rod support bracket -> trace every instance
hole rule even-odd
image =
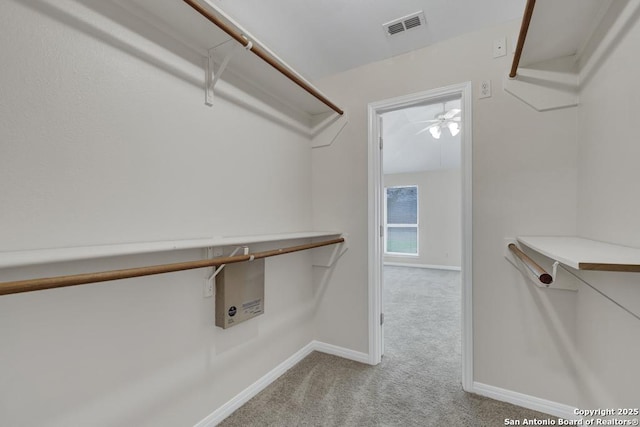
[[[559,261],[555,261],[552,266],[552,272],[551,274],[552,276],[554,284],[557,278],[557,270],[559,263]]]
[[[215,68],[215,62],[214,58],[216,51],[221,45],[208,49],[207,53],[207,57],[205,60],[205,104],[212,107],[214,98],[214,89],[219,79],[226,69],[230,61],[236,52],[237,43],[232,43],[230,48],[224,56],[217,70]]]
[[[243,34],[242,33],[242,38],[247,41],[247,44],[243,46],[246,50],[251,51],[253,47],[253,42],[247,37]]]

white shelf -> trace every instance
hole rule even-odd
[[[308,231],[306,232],[286,233],[265,235],[227,236],[199,239],[135,243],[59,248],[42,249],[4,252],[0,252],[0,268],[14,267],[59,262],[103,258],[108,257],[179,250],[229,246],[289,240],[318,238],[342,235],[338,231]]]
[[[583,270],[640,272],[640,249],[601,242],[578,237],[525,236],[517,238],[518,242],[546,256],[574,269]]]
[[[238,236],[222,237],[214,239],[216,243],[212,246],[219,246],[240,245],[252,243],[259,243],[275,241],[300,239],[311,238],[316,238],[334,236],[338,236],[342,234],[341,232],[331,231],[310,231],[306,232],[287,233],[264,235],[242,236]]]
[[[278,100],[296,112],[304,112],[308,117],[333,112],[330,108],[290,80],[254,54],[248,51],[215,25],[207,20],[183,1],[177,0],[112,0],[129,11],[195,51],[206,57],[213,48],[213,57],[219,66],[231,47],[236,45],[233,56],[226,69],[225,73],[230,71],[264,93]],[[199,0],[199,3],[250,39],[254,45],[259,46],[278,61],[311,86],[314,86],[295,71],[266,46],[226,15],[211,0]]]
[[[583,80],[580,76],[593,65],[602,60],[617,31],[625,26],[621,24],[629,16],[633,16],[633,11],[621,12],[619,4],[611,0],[536,0],[519,64],[516,78],[504,80],[504,90],[539,111],[544,111],[577,106],[579,102],[580,85]],[[620,21],[620,24],[612,25],[613,21]]]
[[[520,63],[523,67],[556,59],[576,55],[580,55],[587,41],[598,25],[611,4],[613,0],[537,0],[534,9]]]

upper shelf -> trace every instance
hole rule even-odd
[[[607,53],[616,43],[616,35],[625,27],[625,23],[635,15],[635,5],[611,0],[528,0],[524,15],[515,56],[509,74],[510,78],[505,80],[504,89],[538,111],[545,111],[576,106],[579,102],[580,85],[587,80],[586,75],[600,64]]]
[[[631,272],[640,272],[640,249],[610,244],[578,237],[556,237],[526,236],[516,238],[519,242],[536,251],[546,256],[572,268],[582,270],[616,271]]]
[[[197,4],[208,13],[213,15],[234,31],[245,36],[255,46],[264,52],[301,83],[296,83],[281,73],[255,54],[244,48],[230,36],[203,16],[182,0],[114,0],[130,11],[134,12],[166,33],[205,56],[211,53],[215,62],[221,65],[231,46],[238,45],[226,69],[231,71],[255,87],[297,111],[302,111],[311,116],[332,112],[332,108],[298,85],[308,86],[320,96],[326,98],[323,94],[238,24],[225,14],[208,0],[198,0]]]
[[[583,50],[589,38],[600,22],[613,0],[536,0],[520,63],[524,67],[534,64],[578,54]]]
[[[264,235],[235,236],[185,240],[119,244],[30,250],[0,252],[0,268],[14,267],[57,262],[72,261],[118,256],[179,250],[242,245],[278,241],[316,238],[341,235],[341,232],[329,231],[309,231],[305,232],[287,233]]]

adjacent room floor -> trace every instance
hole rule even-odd
[[[460,319],[460,272],[401,267],[385,267],[385,353],[382,363],[377,366],[371,366],[320,353],[311,354],[224,421],[220,426],[486,426],[503,426],[506,418],[516,419],[551,418],[547,415],[463,392],[461,385]]]

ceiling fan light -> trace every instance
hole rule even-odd
[[[456,136],[460,131],[460,127],[458,123],[456,122],[449,122],[448,125],[449,130],[452,136]]]
[[[433,138],[438,139],[440,138],[441,134],[441,130],[439,126],[434,126],[428,129]]]

